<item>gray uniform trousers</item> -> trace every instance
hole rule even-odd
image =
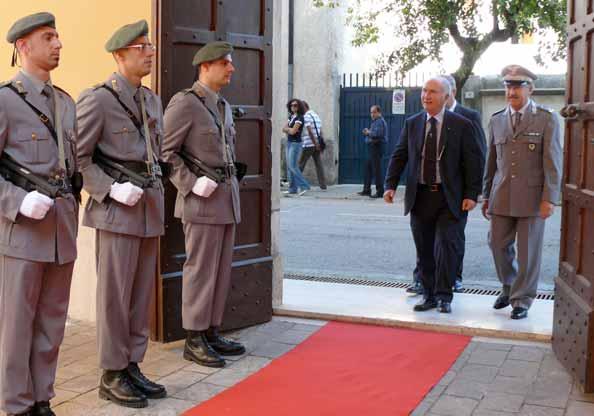
[[[36,262],[0,255],[0,408],[10,413],[22,413],[39,401],[50,401],[55,395],[53,387],[56,371],[59,348],[63,339],[69,301],[71,280],[74,262],[64,264]]]
[[[503,286],[503,294],[510,296],[510,302],[513,307],[529,308],[536,296],[540,272],[545,221],[539,217],[517,217],[492,215],[488,242],[492,252],[498,277]],[[516,251],[514,245],[517,236],[518,261],[516,263]]]
[[[211,224],[191,223],[185,222],[183,226],[185,236],[186,258],[183,268],[182,307],[182,320],[183,328],[187,330],[202,331],[212,327],[219,327],[222,323],[226,301],[228,297],[231,281],[231,272],[236,224]]]
[[[152,299],[158,254],[158,237],[144,238],[101,230],[96,230],[96,259],[98,280],[97,287],[97,329],[100,367],[105,370],[120,370],[126,368],[130,362],[142,362],[148,345],[149,331],[149,307]]]

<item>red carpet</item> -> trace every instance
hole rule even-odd
[[[469,337],[456,335],[412,330],[332,322],[328,324],[290,352],[277,359],[257,373],[206,402],[186,412],[186,416],[342,416],[408,415],[448,370],[469,342]]]

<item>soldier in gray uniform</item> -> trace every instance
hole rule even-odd
[[[158,161],[162,139],[162,105],[159,97],[140,82],[150,73],[155,49],[148,39],[148,23],[143,20],[118,29],[106,44],[106,51],[112,53],[119,69],[104,82],[82,92],[77,104],[79,132],[78,159],[85,182],[85,188],[90,197],[85,207],[83,224],[96,229],[97,295],[97,328],[100,367],[104,370],[100,383],[99,396],[123,406],[138,408],[147,406],[147,398],[161,398],[166,396],[166,388],[147,379],[141,372],[138,365],[143,359],[148,345],[149,327],[149,310],[157,268],[159,238],[164,232],[164,193]]]
[[[483,190],[484,199],[483,214],[491,221],[489,244],[493,254],[496,270],[503,287],[502,293],[497,299],[493,307],[498,310],[512,304],[511,319],[521,319],[527,317],[528,311],[536,295],[540,270],[545,220],[553,214],[554,206],[560,199],[560,191],[562,152],[560,142],[560,128],[558,120],[552,112],[538,105],[530,98],[534,88],[533,83],[537,76],[519,65],[508,65],[502,71],[508,107],[492,115],[489,125],[488,153]],[[514,244],[517,240],[517,259]]]
[[[54,384],[59,348],[64,335],[73,266],[77,255],[76,240],[78,221],[78,206],[72,186],[76,170],[75,148],[76,136],[75,103],[68,94],[52,84],[49,73],[59,65],[61,45],[56,29],[54,15],[44,12],[25,17],[14,23],[7,35],[8,42],[14,44],[13,65],[20,59],[22,69],[13,79],[0,85],[0,404],[0,409],[10,415],[54,415],[48,402],[55,396]]]
[[[236,224],[240,222],[239,188],[234,165],[235,159],[235,131],[230,104],[219,95],[220,90],[230,82],[234,69],[231,56],[232,46],[225,42],[213,42],[206,45],[197,52],[193,60],[193,65],[198,67],[199,77],[191,88],[177,93],[171,100],[165,112],[165,139],[163,147],[164,160],[172,164],[171,180],[178,190],[174,216],[182,220],[185,235],[186,259],[183,270],[182,313],[183,325],[187,332],[184,357],[201,365],[213,367],[223,367],[226,361],[219,355],[242,355],[246,349],[240,344],[223,338],[218,333],[230,287],[231,271]]]

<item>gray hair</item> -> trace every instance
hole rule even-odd
[[[435,76],[437,77],[430,78],[427,82],[434,80],[440,83],[444,92],[446,95],[450,96],[452,92],[452,88],[450,83],[446,77],[442,76]]]
[[[446,75],[442,75],[442,78],[446,79],[450,85],[452,91],[457,89],[456,85],[456,81],[454,77],[453,76],[449,74],[444,74]]]

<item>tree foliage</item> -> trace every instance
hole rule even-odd
[[[452,39],[462,53],[460,65],[454,74],[460,87],[472,73],[474,66],[482,54],[495,42],[503,42],[515,37],[552,32],[555,38],[541,41],[536,59],[540,63],[547,59],[555,61],[565,58],[566,0],[374,0],[353,0],[348,10],[348,23],[354,27],[356,33],[352,43],[357,46],[378,42],[382,33],[382,24],[388,19],[392,20],[394,29],[394,49],[378,58],[378,73],[384,73],[390,69],[402,74],[411,70],[428,58],[441,60],[443,46]],[[321,7],[337,7],[340,1],[314,0],[314,5]]]

